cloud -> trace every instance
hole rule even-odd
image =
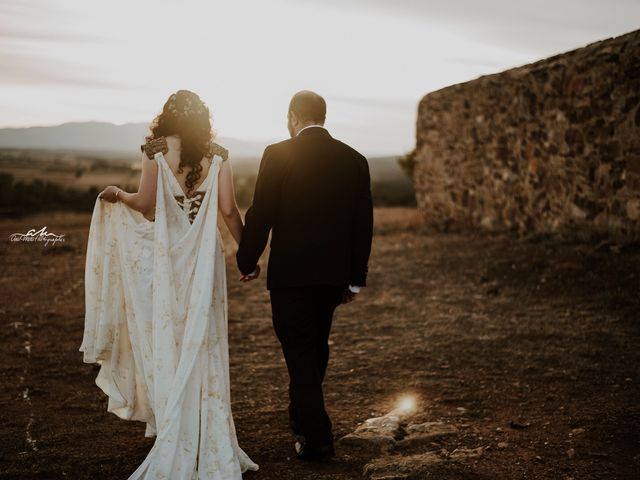
[[[261,138],[286,135],[283,118],[291,94],[301,88],[313,88],[325,96],[329,103],[330,121],[340,122],[336,129],[360,139],[362,148],[383,148],[400,152],[413,144],[416,104],[426,92],[521,65],[629,30],[638,7],[629,0],[615,0],[596,4],[594,0],[539,0],[535,2],[508,2],[504,0],[419,0],[286,0],[231,2],[204,0],[186,0],[180,9],[172,2],[116,0],[107,3],[82,0],[1,0],[0,5],[0,102],[15,113],[0,108],[0,122],[46,122],[92,119],[120,122],[150,117],[169,92],[178,88],[192,88],[214,105],[214,120],[223,133]]]
[[[452,57],[445,57],[443,61],[454,63],[477,66],[485,68],[496,69],[500,68],[503,65],[497,61],[487,60],[476,58]]]
[[[1,83],[5,85],[31,85],[41,86],[54,84],[68,86],[76,86],[119,89],[131,89],[131,85],[110,81],[101,80],[98,74],[91,76],[90,68],[85,65],[75,64],[52,59],[43,56],[29,55],[20,55],[0,50],[0,63],[3,71]]]
[[[329,103],[332,101],[350,104],[357,106],[371,108],[397,109],[404,110],[408,108],[413,109],[417,102],[413,99],[400,100],[390,99],[362,98],[342,96],[331,96],[326,99]]]
[[[94,33],[73,31],[72,29],[83,28],[78,19],[74,18],[74,11],[64,9],[50,1],[32,0],[3,0],[0,4],[0,22],[2,26],[0,33],[0,40],[13,42],[28,41],[67,42],[103,42],[108,39],[99,36]]]
[[[33,40],[40,41],[65,42],[102,42],[107,40],[97,36],[65,31],[45,30],[29,27],[28,28],[8,26],[5,24],[0,32],[0,40],[17,41],[29,41]]]
[[[3,17],[11,16],[18,17],[30,17],[36,14],[44,14],[49,15],[64,11],[51,2],[44,2],[37,0],[4,0],[0,5],[0,16]]]
[[[636,0],[609,0],[605,2],[598,0],[537,0],[533,2],[521,2],[509,0],[450,0],[444,1],[422,0],[354,0],[350,3],[339,0],[323,0],[337,8],[377,9],[394,16],[400,16],[423,22],[428,20],[433,24],[441,24],[463,36],[506,48],[545,56],[579,47],[607,37],[620,35],[637,29],[640,16],[640,3]]]
[[[99,73],[89,66],[67,59],[53,57],[71,46],[102,43],[106,40],[88,31],[76,30],[82,27],[70,13],[54,3],[35,0],[4,0],[0,6],[0,23],[4,26],[0,30],[0,64],[3,73],[0,81],[2,85],[36,86],[51,85],[64,85],[109,88],[123,88],[123,85],[101,79]]]

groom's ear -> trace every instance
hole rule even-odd
[[[298,118],[297,117],[291,110],[289,110],[287,116],[287,128],[289,132],[291,137],[294,137],[296,132],[296,126]]]

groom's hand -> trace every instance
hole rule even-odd
[[[256,269],[251,274],[247,275],[243,275],[240,277],[240,281],[245,282],[245,283],[258,278],[261,270],[259,265],[256,265]]]

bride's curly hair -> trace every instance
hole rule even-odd
[[[162,136],[177,135],[181,138],[180,160],[178,173],[182,173],[184,167],[190,167],[186,180],[187,194],[191,195],[193,189],[200,178],[202,170],[201,159],[208,150],[210,142],[215,136],[215,132],[212,128],[212,123],[210,110],[197,94],[188,90],[180,90],[170,95],[164,106],[162,111],[152,122],[149,128],[151,132],[145,139],[149,141]]]

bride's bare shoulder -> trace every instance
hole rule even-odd
[[[208,150],[206,154],[207,158],[212,159],[216,155],[220,156],[225,162],[228,158],[228,150],[215,142],[211,141]]]
[[[161,136],[150,140],[140,146],[142,152],[146,154],[149,159],[154,159],[155,154],[159,152],[166,154],[169,149],[165,136]]]

